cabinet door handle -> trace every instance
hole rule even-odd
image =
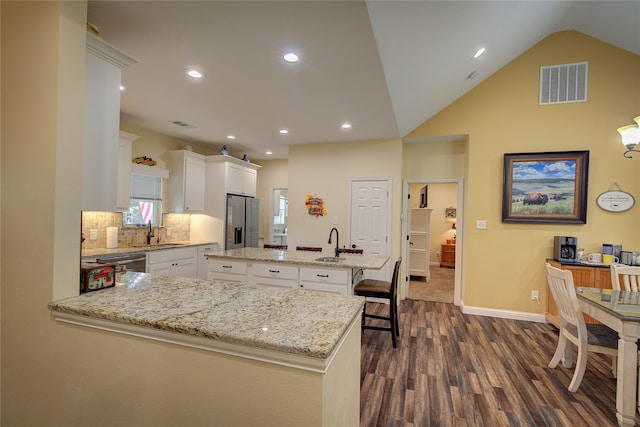
[[[330,276],[328,275],[317,274],[317,277],[323,278],[327,278]]]
[[[222,267],[226,269],[231,269],[234,267],[227,265],[223,265]]]
[[[278,270],[273,270],[269,269],[268,271],[271,273],[280,273],[280,271]]]

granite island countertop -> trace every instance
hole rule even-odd
[[[177,334],[204,339],[191,346],[201,348],[210,344],[231,350],[222,352],[244,352],[242,348],[263,350],[323,360],[329,358],[343,336],[354,324],[364,304],[364,298],[359,297],[308,291],[239,284],[228,282],[159,276],[131,272],[123,275],[119,286],[52,302],[48,305],[57,320],[122,332],[119,328],[137,327],[132,335],[142,336],[140,332],[157,330],[169,333],[169,343]],[[94,318],[100,324],[91,326]]]
[[[333,262],[318,261],[317,259],[323,257],[334,257],[335,253],[269,249],[259,248],[240,248],[216,252],[205,253],[204,255],[209,258],[241,260],[247,261],[270,262],[326,267],[333,267],[357,269],[382,269],[389,259],[387,256],[383,256],[360,254],[340,254],[341,261]]]

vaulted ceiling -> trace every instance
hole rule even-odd
[[[139,61],[123,71],[121,105],[123,121],[217,150],[225,143],[232,155],[248,154],[251,159],[286,158],[291,144],[401,138],[551,33],[573,29],[640,55],[640,1],[380,1],[89,1],[88,21],[97,27],[103,39]],[[286,52],[296,52],[300,61],[291,64],[282,59]],[[185,74],[189,68],[202,72],[202,79],[193,79]],[[487,51],[476,60],[473,53],[483,47]],[[342,123],[352,124],[350,129],[341,128]]]

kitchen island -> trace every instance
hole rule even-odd
[[[342,254],[336,258],[333,253],[326,253],[255,248],[242,248],[203,254],[208,258],[208,280],[225,280],[239,283],[321,291],[353,295],[353,286],[362,276],[362,271],[366,269],[373,270],[381,270],[388,261],[390,257],[383,256],[356,254]]]
[[[57,321],[123,334],[156,342],[160,353],[166,344],[181,346],[185,352],[206,352],[204,370],[186,364],[181,369],[188,373],[189,383],[180,385],[182,392],[189,396],[178,410],[184,412],[191,419],[185,425],[359,425],[360,316],[364,298],[219,282],[149,275],[142,273],[126,273],[118,286],[50,303],[49,307]],[[159,421],[153,419],[138,424],[151,425]],[[171,425],[168,417],[164,425]]]

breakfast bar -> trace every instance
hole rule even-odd
[[[196,411],[204,419],[219,425],[359,425],[360,318],[364,299],[359,297],[227,282],[157,276],[143,273],[126,273],[119,280],[117,286],[49,303],[49,308],[57,321],[156,342],[160,346],[168,344],[183,347],[185,352],[205,352],[206,369],[201,374],[191,373],[193,384],[186,410]],[[207,388],[198,377],[215,379]],[[193,368],[187,364],[182,369],[186,372]],[[206,388],[206,396],[201,395],[202,386]]]
[[[252,284],[339,293],[347,295],[353,295],[353,286],[362,276],[364,270],[381,270],[390,258],[386,256],[357,254],[342,254],[338,257],[331,253],[253,248],[242,248],[216,252],[204,253],[208,260],[208,280],[225,280],[248,284]]]

